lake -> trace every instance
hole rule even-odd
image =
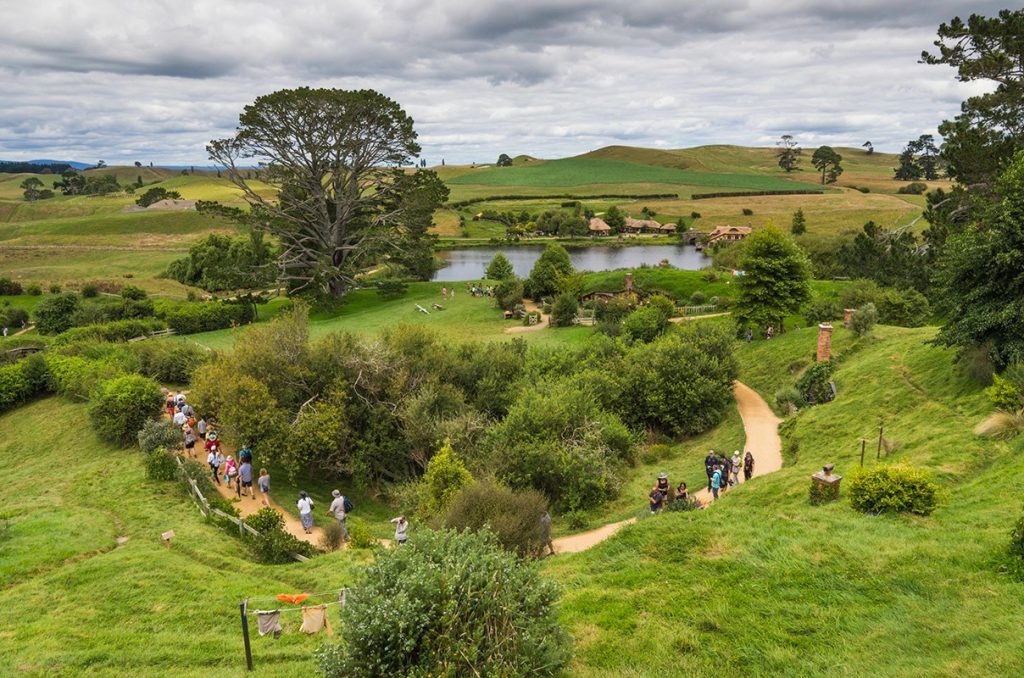
[[[639,267],[644,264],[655,266],[665,259],[675,268],[687,270],[699,270],[711,264],[711,259],[688,245],[653,245],[643,246],[609,247],[605,246],[567,247],[572,265],[578,270],[601,271]],[[544,248],[543,244],[534,246],[486,247],[446,250],[439,252],[439,256],[446,264],[434,274],[433,281],[457,281],[482,279],[486,267],[497,252],[502,251],[511,263],[517,276],[523,278],[527,277]]]

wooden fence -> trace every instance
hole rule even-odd
[[[246,532],[253,536],[260,536],[259,532],[250,526],[246,524],[243,518],[233,516],[214,507],[211,507],[208,501],[199,489],[194,479],[186,477],[188,487],[190,496],[197,505],[201,513],[204,517],[208,517],[212,514],[228,520],[238,526],[239,530],[239,536],[243,538]],[[292,553],[291,556],[296,560],[300,562],[305,562],[310,559],[300,554]],[[184,466],[179,456],[175,457],[179,467]]]

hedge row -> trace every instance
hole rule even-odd
[[[128,319],[71,328],[57,336],[54,342],[57,346],[84,341],[117,342],[125,342],[133,338],[147,335],[152,332],[164,329],[166,326],[164,322],[154,319]]]
[[[200,302],[182,304],[168,311],[164,317],[166,324],[178,334],[189,334],[222,329],[250,322],[255,319],[252,305],[246,304],[223,302]]]
[[[613,199],[676,199],[680,196],[675,193],[649,193],[645,194],[610,194],[588,195],[576,195],[572,194],[540,196],[536,195],[521,195],[517,194],[507,195],[497,195],[459,201],[446,204],[450,208],[459,208],[479,203],[495,201],[535,201]]]
[[[4,412],[21,404],[46,391],[48,387],[48,371],[46,362],[41,355],[36,354],[18,362],[0,367],[0,412]]]
[[[717,192],[693,194],[690,199],[695,200],[715,198],[738,197],[796,195],[815,195],[825,193],[821,190],[768,190],[766,191]]]

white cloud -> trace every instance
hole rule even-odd
[[[887,0],[727,0],[680,3],[667,0],[515,0],[353,0],[341,2],[209,0],[151,3],[116,1],[22,3],[0,0],[4,16],[19,18],[0,25],[0,158],[20,159],[42,156],[114,162],[205,163],[205,143],[231,133],[241,108],[263,93],[301,85],[377,89],[400,102],[415,119],[428,162],[489,162],[501,152],[551,157],[582,152],[612,143],[674,147],[711,143],[768,144],[787,131],[807,143],[856,144],[870,138],[880,150],[892,150],[956,112],[959,102],[981,86],[955,82],[952,69],[917,64],[921,50],[931,47],[937,25],[964,11],[949,0],[895,5]],[[972,11],[994,15],[1000,5],[981,1]]]

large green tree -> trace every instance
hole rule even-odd
[[[404,198],[406,192],[422,190],[431,180],[401,170],[420,152],[412,120],[396,102],[373,90],[352,90],[297,88],[261,96],[243,110],[234,137],[211,141],[207,148],[211,160],[226,168],[228,178],[240,189],[251,208],[250,221],[278,238],[283,246],[279,262],[282,277],[297,290],[317,290],[342,297],[352,286],[356,274],[401,247],[426,247],[428,238],[405,238],[412,220],[418,228],[427,208],[421,200],[410,206]],[[274,198],[251,183],[243,165],[260,164],[259,179],[278,189]],[[443,192],[432,189],[428,191],[436,201]]]
[[[559,278],[574,273],[574,269],[570,261],[568,253],[562,245],[555,243],[550,243],[546,247],[532,269],[526,285],[526,294],[532,298],[537,299],[542,296],[551,295],[559,291]]]
[[[487,267],[485,273],[485,277],[492,280],[506,280],[513,279],[515,275],[513,266],[504,253],[499,251],[495,255]]]
[[[838,177],[843,171],[841,166],[842,156],[829,146],[822,146],[815,150],[811,160],[812,164],[821,174],[821,180],[822,184],[828,184],[835,183]]]
[[[740,267],[745,273],[738,280],[739,291],[734,310],[741,327],[753,324],[760,326],[770,324],[782,330],[785,315],[797,313],[810,298],[810,263],[808,257],[791,238],[770,224],[754,232],[744,241]]]
[[[802,149],[798,145],[793,136],[786,134],[781,137],[780,141],[776,144],[778,148],[777,153],[778,165],[788,173],[798,169],[799,157],[802,153]]]
[[[949,319],[938,337],[943,343],[961,348],[984,347],[996,367],[1003,367],[1013,361],[1024,359],[1024,236],[1024,152],[1022,150],[994,186],[999,199],[985,208],[979,219],[948,239],[938,278],[942,293],[938,298]]]

